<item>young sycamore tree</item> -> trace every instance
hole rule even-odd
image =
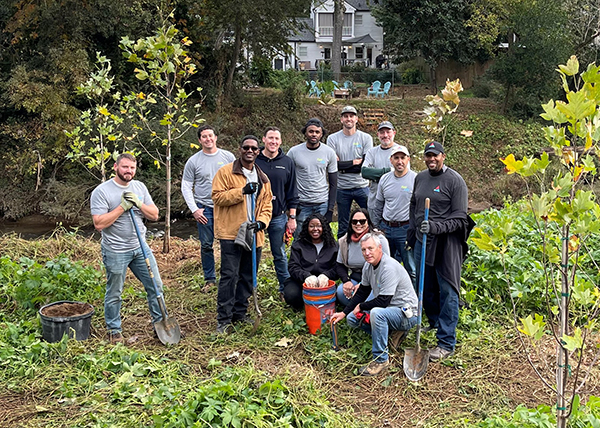
[[[544,272],[546,307],[543,313],[530,315],[517,321],[516,302],[512,294],[515,323],[530,364],[545,385],[553,390],[556,396],[557,427],[566,427],[569,414],[578,406],[579,400],[577,394],[589,378],[585,374],[597,360],[600,351],[591,341],[592,333],[598,331],[597,319],[600,305],[600,292],[598,286],[598,270],[589,241],[600,232],[600,207],[590,184],[597,171],[594,158],[600,153],[600,67],[592,64],[580,73],[578,59],[573,55],[565,65],[560,65],[558,71],[561,78],[566,101],[552,100],[542,106],[545,112],[540,116],[553,123],[543,129],[545,137],[556,155],[551,159],[546,151],[540,158],[524,158],[518,161],[512,153],[502,160],[509,174],[516,174],[523,178],[528,191],[526,199],[536,222]],[[510,237],[515,225],[509,222],[488,232],[475,228],[477,237],[472,240],[481,249],[500,253],[501,259],[511,250]],[[556,363],[548,362],[538,346],[549,335],[556,348]],[[558,172],[551,178],[551,185],[547,189],[545,175],[553,164]],[[540,193],[533,192],[531,180],[539,180]],[[511,285],[508,275],[505,280]]]
[[[136,65],[135,72],[136,78],[148,84],[148,95],[142,92],[132,93],[124,97],[123,110],[128,113],[138,131],[145,130],[154,141],[158,140],[165,151],[155,150],[150,151],[147,144],[140,142],[142,149],[153,158],[157,167],[165,166],[166,182],[166,197],[165,230],[163,246],[163,252],[168,253],[170,249],[171,171],[171,154],[172,144],[182,138],[190,128],[195,127],[202,121],[199,117],[199,104],[194,105],[191,112],[188,107],[189,99],[193,92],[184,90],[184,85],[192,75],[196,73],[196,69],[186,49],[192,42],[187,38],[179,39],[177,29],[165,21],[155,35],[133,41],[126,37],[121,39],[120,47],[128,61]]]

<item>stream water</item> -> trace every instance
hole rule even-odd
[[[100,233],[94,230],[92,225],[79,227],[65,223],[58,223],[50,221],[47,217],[40,215],[31,215],[15,221],[10,221],[6,220],[0,221],[0,234],[14,233],[19,235],[23,239],[33,240],[43,236],[50,236],[59,225],[70,231],[76,231],[83,236],[87,237],[92,236],[100,240]],[[172,220],[171,227],[171,236],[187,239],[193,237],[197,239],[198,235],[197,228],[195,220],[181,219]],[[162,236],[164,229],[164,222],[147,222],[146,225],[149,235]]]

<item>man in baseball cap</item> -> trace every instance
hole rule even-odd
[[[385,234],[390,246],[390,255],[403,265],[410,277],[414,287],[416,283],[416,271],[413,252],[406,244],[409,225],[409,210],[416,173],[410,169],[410,154],[407,148],[401,145],[397,145],[389,150],[389,161],[393,170],[382,176],[378,184],[376,197],[372,208],[373,214],[372,222],[376,225],[380,225]]]
[[[356,201],[361,208],[367,208],[368,194],[368,181],[361,176],[361,168],[366,154],[373,146],[373,141],[370,135],[357,129],[358,116],[356,108],[352,106],[344,106],[341,112],[342,129],[328,137],[327,144],[334,150],[337,157],[338,175],[337,200],[338,212],[338,239],[347,232],[349,224],[349,218],[352,202]]]
[[[442,144],[436,141],[432,141],[434,142],[427,143],[424,150],[424,154],[427,155],[428,153],[432,153],[436,156],[440,154],[444,154],[445,153]]]

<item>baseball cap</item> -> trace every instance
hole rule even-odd
[[[392,123],[388,121],[384,121],[379,124],[377,129],[378,131],[384,128],[388,128],[392,130],[394,130],[395,129]]]
[[[438,142],[434,141],[433,142],[427,143],[424,150],[424,154],[431,153],[437,155],[441,153],[445,153],[442,144]]]
[[[390,153],[390,157],[397,153],[402,153],[410,157],[409,151],[408,150],[405,146],[401,145],[397,145],[392,148]]]
[[[341,116],[342,115],[346,113],[352,113],[356,115],[357,115],[357,111],[355,107],[351,106],[347,106],[343,107],[343,108],[341,112]]]

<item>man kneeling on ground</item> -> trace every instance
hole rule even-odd
[[[366,376],[376,376],[389,366],[389,357],[387,343],[389,334],[393,347],[397,348],[408,332],[417,323],[417,297],[410,278],[403,266],[391,257],[383,253],[380,237],[375,234],[367,233],[361,240],[361,249],[366,262],[362,272],[362,281],[359,288],[345,309],[332,315],[331,322],[336,323],[347,316],[348,324],[353,327],[360,327],[372,336],[372,345],[373,361],[360,369],[360,374]],[[372,300],[366,300],[372,292],[373,296]],[[366,323],[367,313],[371,320]]]

